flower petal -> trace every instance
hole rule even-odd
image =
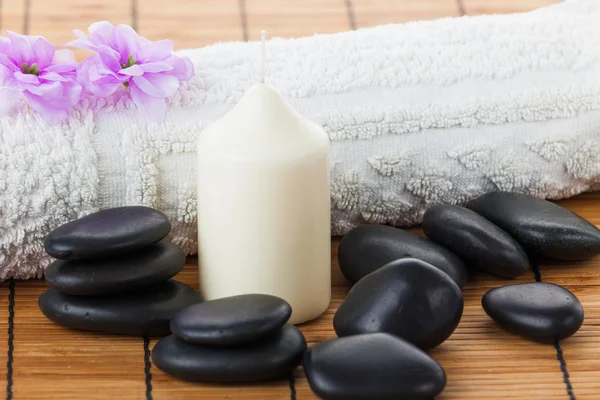
[[[121,62],[126,62],[129,55],[135,56],[137,52],[139,45],[138,41],[139,37],[135,30],[127,25],[121,24],[116,27],[114,38],[116,49],[121,55]]]
[[[63,93],[63,86],[61,82],[47,82],[49,83],[36,85],[30,84],[26,84],[20,85],[22,90],[25,92],[29,92],[35,95],[41,97],[45,101],[49,102],[56,101],[62,99]]]
[[[145,74],[147,75],[134,77],[132,79],[136,86],[138,86],[142,91],[151,96],[157,98],[164,98],[169,97],[175,94],[179,86],[179,82],[177,78],[171,75],[155,74]]]
[[[19,82],[22,83],[28,84],[32,84],[36,85],[39,84],[39,79],[37,76],[30,74],[25,74],[20,71],[18,71],[13,73],[14,78]]]
[[[132,65],[132,66],[120,70],[119,73],[122,74],[130,76],[140,76],[144,74],[144,70],[138,65]]]
[[[66,109],[62,108],[51,102],[45,102],[42,98],[31,93],[27,91],[23,93],[27,102],[31,108],[35,111],[50,125],[56,125],[64,121],[68,118],[68,114]]]
[[[12,48],[11,43],[9,39],[5,37],[0,37],[0,53],[3,54],[8,54],[12,53]]]
[[[70,64],[74,67],[75,67],[77,63],[74,52],[70,50],[66,49],[62,49],[64,50],[59,50],[55,51],[53,61],[53,63],[66,64]]]
[[[2,65],[0,65],[0,87],[8,87],[6,86],[16,87],[17,83],[12,70]]]
[[[77,80],[83,87],[87,91],[101,97],[105,97],[115,92],[122,83],[116,76],[110,75],[100,75],[97,71],[97,62],[96,58],[99,55],[94,55],[83,61],[77,71]],[[92,74],[97,74],[98,76],[96,80],[89,79]]]
[[[132,99],[140,111],[145,115],[153,122],[159,123],[163,120],[166,112],[166,100],[155,98],[148,95],[136,86],[132,85],[130,88]]]
[[[14,105],[20,94],[20,92],[18,89],[11,87],[0,87],[0,116],[6,116],[10,111]]]
[[[140,68],[144,71],[142,72],[153,73],[157,73],[162,72],[169,71],[173,70],[173,66],[172,66],[165,62],[158,61],[156,62],[151,62],[143,64],[140,65]]]
[[[169,64],[173,66],[173,70],[172,74],[176,76],[180,80],[186,81],[192,78],[195,73],[193,64],[188,57],[183,57],[173,56],[166,60]]]
[[[65,76],[58,73],[46,71],[44,71],[39,74],[38,78],[43,80],[50,81],[67,82],[71,82],[71,79],[70,79]]]
[[[33,50],[31,44],[31,38],[24,35],[20,35],[15,33],[11,31],[6,31],[11,41],[12,47],[12,55],[18,65],[25,63],[29,65],[33,62],[34,58]]]
[[[153,61],[160,61],[166,59],[172,55],[173,47],[173,42],[170,40],[163,40],[155,42],[149,42],[145,45],[141,46],[136,55],[139,63],[147,63]]]
[[[71,82],[63,84],[63,94],[64,98],[68,101],[69,105],[72,106],[76,105],[79,101],[81,97],[82,89],[81,85],[76,82]]]
[[[94,23],[89,26],[88,30],[92,35],[96,34],[105,39],[108,43],[112,42],[114,35],[116,27],[107,21],[100,21]]]
[[[98,54],[102,63],[109,69],[115,73],[116,73],[122,69],[120,62],[120,58],[121,58],[119,53],[113,49],[103,45],[98,47]]]
[[[76,28],[73,32],[77,38],[76,39],[65,44],[61,47],[69,47],[82,48],[80,49],[95,51],[97,46],[84,32]]]
[[[14,72],[16,71],[20,71],[22,67],[15,65],[15,63],[11,59],[4,54],[0,54],[0,65],[1,65],[9,69]]]
[[[45,68],[51,64],[53,60],[56,50],[55,46],[43,38],[38,38],[32,45],[32,49],[34,56],[34,61],[39,69]]]

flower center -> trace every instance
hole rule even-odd
[[[128,56],[127,63],[120,63],[122,69],[125,69],[137,64],[137,60],[130,54]],[[129,82],[125,82],[122,84],[126,87],[129,87]]]
[[[40,71],[36,64],[37,63],[34,63],[30,66],[27,65],[27,63],[23,63],[22,66],[22,72],[25,74],[29,74],[37,76],[39,75]]]

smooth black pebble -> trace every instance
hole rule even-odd
[[[306,351],[303,358],[303,367],[312,390],[320,397],[326,400],[430,400],[442,392],[446,384],[446,376],[442,367],[432,358],[424,352],[406,341],[385,333],[374,333],[329,340],[316,344]]]
[[[524,336],[542,343],[550,343],[570,337],[578,331],[584,320],[584,312],[581,304],[575,295],[564,287],[549,283],[534,282],[534,283],[517,284],[496,288],[489,291],[482,297],[482,304],[485,311],[489,316],[507,331]]]
[[[169,374],[182,379],[190,381],[224,383],[268,381],[288,376],[300,362],[307,345],[304,337],[298,329],[290,325],[286,325],[273,335],[265,339],[245,345],[232,347],[212,347],[186,342],[171,335],[159,341],[152,350],[152,360],[158,368]]]
[[[139,206],[113,208],[100,211],[63,225],[50,232],[45,238],[44,245],[46,252],[52,257],[65,260],[84,259],[94,259],[98,257],[107,257],[119,254],[131,253],[160,241],[170,232],[171,225],[166,215],[159,211],[151,208]]]
[[[463,310],[463,298],[460,289],[448,275],[429,264],[417,259],[399,259],[368,275],[355,284],[335,314],[333,324],[338,337],[360,334],[382,332],[389,333],[404,339],[423,349],[430,349],[440,344],[450,336],[459,323]]]
[[[74,296],[60,293],[55,289],[48,289],[39,297],[39,306],[43,314],[52,321],[67,328],[137,336],[164,336],[170,334],[169,322],[173,316],[183,309],[201,301],[200,295],[188,286],[176,281],[170,281],[138,291],[104,296]]]
[[[456,255],[449,250],[427,239],[397,228],[381,225],[363,225],[355,228],[342,238],[338,251],[338,259],[341,270],[345,277],[352,282],[356,282],[392,261],[402,258],[414,258],[422,260],[440,269],[449,275],[461,288],[467,279],[467,272],[464,262]]]
[[[160,242],[131,255],[93,260],[57,260],[51,264],[46,272],[46,280],[49,285],[62,293],[77,295],[95,295],[129,291],[157,284],[166,281],[177,274],[183,267],[185,263],[185,254],[177,245],[167,242]]]
[[[466,208],[454,205],[436,205],[426,211],[423,218],[423,230],[428,238],[444,246],[479,268],[500,277],[513,279],[529,271],[530,265],[528,257],[521,245],[507,233],[491,222],[480,215]]]
[[[289,320],[292,311],[291,307],[286,301],[278,297],[264,294],[247,294],[213,300],[191,306],[178,313],[171,321],[171,332],[185,341],[216,346],[227,346],[245,344],[275,333],[279,329]]]
[[[529,252],[549,258],[560,260],[581,260],[600,254],[600,230],[589,222],[572,212],[551,202],[517,193],[509,192],[493,192],[481,196],[470,203],[469,208],[496,224],[512,236]]]

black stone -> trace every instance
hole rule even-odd
[[[160,241],[170,232],[171,225],[166,215],[159,211],[148,207],[134,206],[108,209],[97,212],[58,227],[48,234],[44,242],[45,251],[53,257],[64,260],[85,259],[93,259],[99,257],[107,257],[120,254],[131,253]]]
[[[348,280],[355,282],[392,261],[402,258],[414,258],[422,260],[444,271],[462,288],[467,278],[467,272],[464,262],[456,255],[449,250],[427,239],[397,228],[381,225],[364,225],[355,228],[342,238],[338,252],[338,259],[341,271]]]
[[[212,347],[183,341],[173,334],[159,341],[152,350],[152,360],[158,368],[171,375],[185,380],[203,382],[228,383],[255,382],[272,380],[288,376],[300,362],[307,345],[304,337],[298,329],[290,325],[286,325],[273,335],[265,339],[245,345],[232,347]]]
[[[147,288],[141,291],[103,296],[74,296],[61,293],[54,289],[48,289],[39,297],[39,306],[43,314],[52,321],[67,328],[137,336],[164,336],[170,333],[169,323],[172,317],[184,308],[201,301],[200,295],[191,288],[179,282],[170,280],[162,284]]]
[[[448,275],[429,264],[417,259],[401,259],[392,262],[360,280],[351,290],[335,314],[333,324],[337,335],[341,337],[359,334],[382,332],[389,333],[402,338],[423,349],[430,349],[440,344],[450,336],[460,321],[463,309],[463,298],[460,289]]]
[[[435,360],[418,348],[399,338],[383,333],[374,333],[324,341],[313,346],[306,351],[303,358],[303,366],[311,388],[319,398],[327,400],[430,400],[442,392],[446,384],[446,376],[444,370]]]
[[[454,205],[439,205],[429,208],[425,213],[423,219],[423,230],[428,238],[450,249],[455,253],[479,268],[500,277],[512,279],[525,273],[530,269],[529,259],[524,249],[507,233],[480,215],[466,208]]]
[[[245,344],[275,333],[289,320],[292,311],[291,307],[286,301],[278,297],[262,294],[248,294],[218,299],[194,305],[178,313],[171,321],[171,332],[185,341],[208,345],[227,346]]]
[[[528,252],[549,258],[568,261],[585,259],[600,254],[600,230],[584,219],[566,209],[548,201],[517,193],[507,192],[494,192],[481,196],[470,203],[469,208],[491,221],[514,237]]]
[[[524,336],[542,343],[550,343],[570,337],[578,331],[584,321],[584,312],[581,304],[575,295],[564,287],[549,283],[534,282],[534,283],[516,284],[493,289],[489,291],[483,296],[482,303],[485,312],[495,321],[507,331]]]
[[[145,248],[134,254],[118,257],[93,260],[58,260],[52,263],[46,272],[46,280],[49,285],[60,292],[73,295],[94,295],[105,294],[136,290],[166,281],[177,274],[183,267],[185,263],[185,254],[177,245],[166,242],[161,242],[150,247]]]

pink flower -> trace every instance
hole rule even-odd
[[[66,50],[56,51],[56,47],[40,36],[24,36],[8,31],[8,38],[0,37],[0,115],[4,116],[8,114],[22,94],[31,109],[39,113],[44,120],[50,124],[55,125],[68,118],[68,110],[79,102],[82,87],[76,82],[76,64],[73,52]]]
[[[176,93],[181,81],[188,80],[194,75],[193,65],[188,58],[173,56],[173,43],[169,40],[152,42],[140,36],[130,27],[126,25],[114,26],[107,21],[92,24],[89,28],[90,36],[78,30],[74,31],[78,39],[65,45],[97,52],[81,63],[77,73],[77,79],[86,90],[97,96],[104,97],[113,93],[121,86],[127,87],[135,104],[153,121],[160,122],[164,117],[166,109],[166,99]]]

